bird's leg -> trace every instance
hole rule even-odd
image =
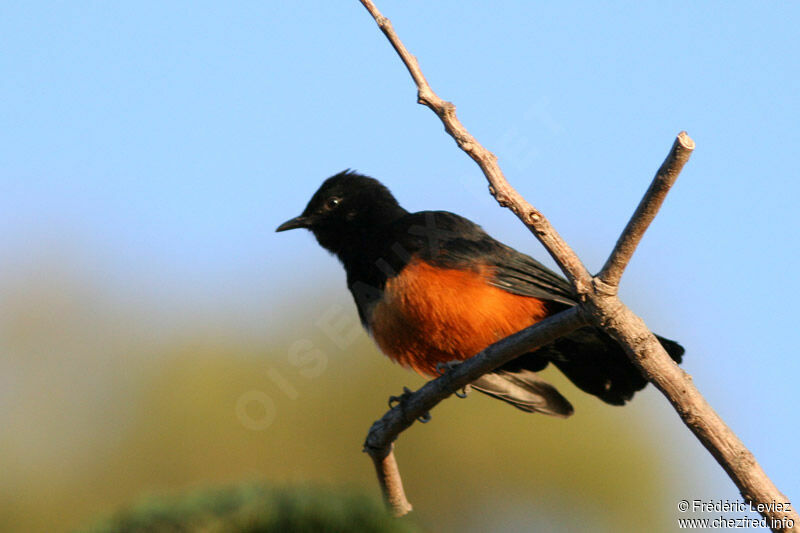
[[[414,392],[407,387],[403,387],[403,393],[399,396],[390,396],[388,403],[389,407],[393,409],[398,405],[402,411],[403,407],[403,402],[407,400],[409,396]],[[426,423],[431,420],[431,416],[428,411],[421,416],[416,419],[422,423]]]
[[[436,370],[439,375],[443,375],[444,373],[461,364],[461,361],[451,361],[444,363],[439,361],[436,366]],[[461,390],[454,393],[456,397],[461,398],[461,399],[466,398],[471,388],[469,384],[466,384]]]

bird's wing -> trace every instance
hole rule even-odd
[[[575,296],[568,281],[532,258],[492,238],[481,227],[458,215],[443,211],[411,213],[405,221],[410,235],[415,235],[414,244],[415,252],[427,262],[445,268],[465,269],[479,267],[486,268],[488,276],[487,283],[514,294],[558,302],[568,305],[576,305]]]
[[[497,259],[493,265],[494,273],[491,284],[514,294],[533,297],[563,303],[569,305],[575,305],[575,295],[568,281],[534,259],[502,244],[506,250],[506,254],[498,254]]]

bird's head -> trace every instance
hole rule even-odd
[[[387,188],[375,179],[347,170],[328,178],[313,195],[302,214],[283,223],[275,230],[279,232],[300,228],[309,229],[315,236],[321,246],[334,253],[338,253],[349,244],[358,245],[360,239],[370,234],[372,230],[403,215],[407,212],[401,207]]]

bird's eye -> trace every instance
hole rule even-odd
[[[325,204],[325,209],[330,210],[334,209],[340,205],[341,201],[341,199],[337,197],[332,197],[327,200]]]

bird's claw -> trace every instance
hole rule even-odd
[[[461,361],[450,361],[448,362],[438,362],[435,368],[437,373],[441,375],[461,364]],[[454,393],[458,398],[466,398],[468,394],[471,389],[469,385],[465,385],[461,390]]]
[[[403,393],[399,396],[390,396],[388,400],[388,404],[390,408],[394,408],[398,404],[402,403],[412,392],[409,388],[404,386],[403,389]]]
[[[389,407],[393,409],[395,406],[400,405],[414,392],[407,387],[403,387],[403,393],[399,396],[390,396],[388,403]],[[416,419],[421,423],[426,423],[431,420],[431,416],[428,411]]]
[[[468,397],[467,396],[471,389],[471,385],[467,384],[461,390],[454,393],[456,397],[463,399]]]
[[[438,362],[435,367],[437,374],[441,375],[461,364],[461,361],[450,361],[448,362]]]

